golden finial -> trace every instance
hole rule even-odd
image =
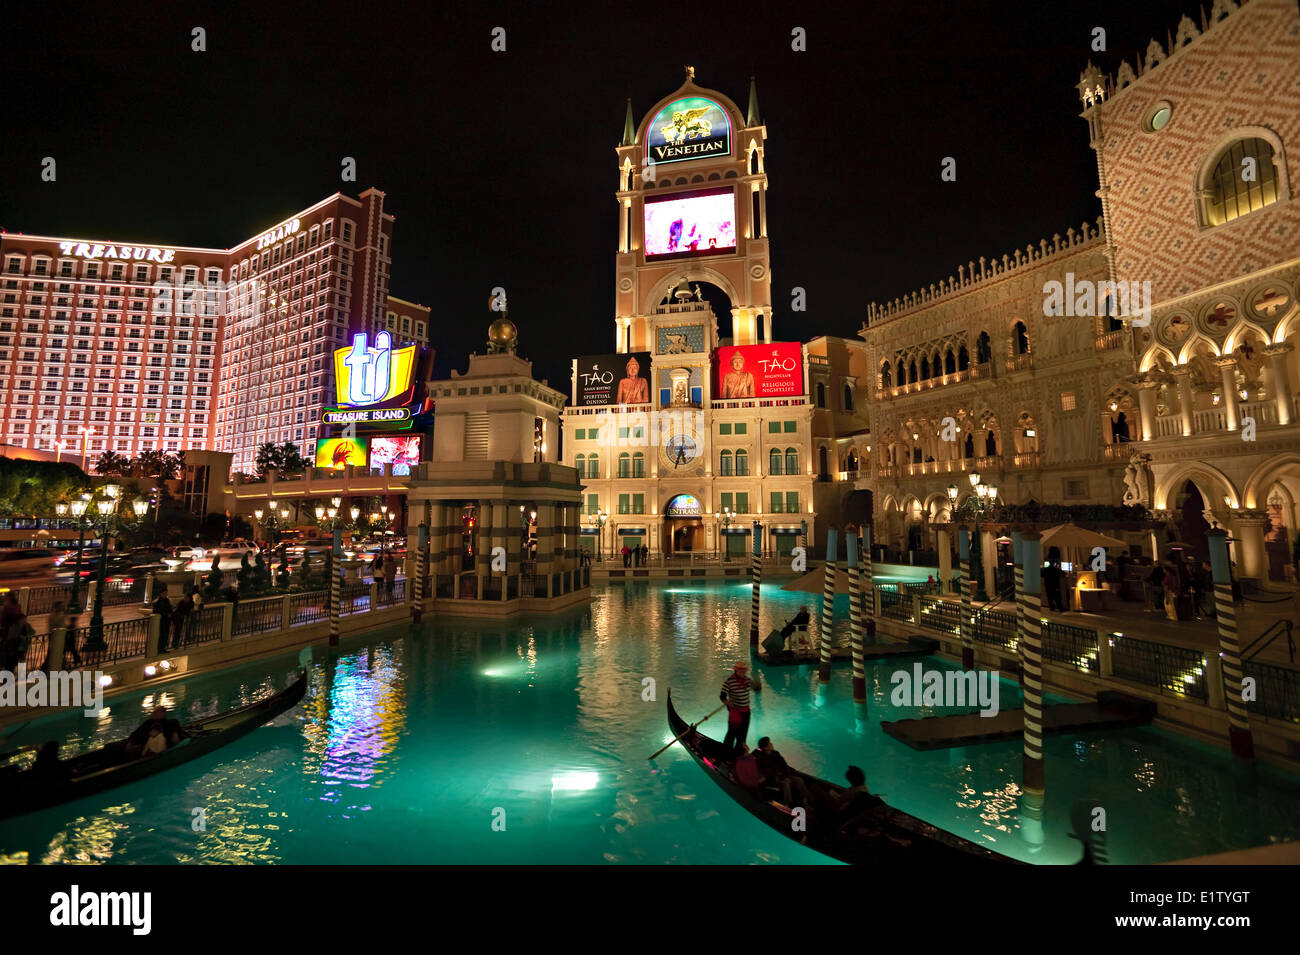
[[[686,79],[689,81],[693,81],[695,77],[695,68],[690,65],[686,65],[684,68],[686,72]]]

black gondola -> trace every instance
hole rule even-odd
[[[101,748],[54,764],[48,769],[19,771],[14,768],[0,776],[0,818],[8,818],[66,803],[136,781],[198,758],[243,736],[297,705],[305,694],[307,683],[306,665],[297,679],[285,689],[267,698],[245,706],[196,721],[183,727],[187,737],[156,756],[131,758],[125,756],[126,739],[112,742]]]
[[[667,704],[670,729],[705,772],[739,804],[778,832],[808,847],[844,862],[855,864],[888,862],[932,864],[965,860],[1025,864],[940,829],[878,800],[878,806],[835,828],[820,825],[815,815],[808,816],[805,831],[796,831],[794,811],[767,794],[755,792],[739,784],[731,775],[731,762],[718,741],[704,735],[680,718],[673,705],[670,689]],[[815,804],[840,789],[827,781],[792,769],[792,774],[802,779]]]

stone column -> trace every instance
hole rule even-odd
[[[951,533],[947,528],[937,528],[936,533],[939,567],[939,593],[949,593],[950,581],[952,576]]]
[[[996,551],[997,551],[995,534],[992,530],[981,529],[981,538],[979,544],[981,548],[985,590],[992,600],[998,592],[996,576],[997,566]]]
[[[1235,371],[1236,373],[1236,359],[1229,356],[1215,361],[1221,375],[1225,411],[1227,422],[1227,429],[1231,431],[1237,430],[1240,419],[1237,397]]]
[[[478,517],[477,522],[475,572],[477,579],[476,599],[483,599],[487,589],[486,580],[491,574],[491,550],[494,545],[493,532],[494,516],[492,502],[481,499],[478,503]]]
[[[961,612],[959,630],[960,632],[963,668],[968,670],[974,668],[974,623],[972,611],[974,584],[970,570],[970,532],[964,528],[958,528],[959,559],[962,573],[961,588]]]
[[[1288,343],[1266,346],[1265,355],[1269,358],[1273,376],[1273,391],[1277,409],[1278,423],[1282,425],[1290,424],[1292,419],[1292,394],[1287,367],[1286,356],[1293,350],[1293,346]]]
[[[1149,379],[1144,379],[1138,383],[1138,391],[1141,439],[1145,441],[1153,440],[1156,435],[1156,416],[1155,412],[1157,383]]]
[[[540,590],[547,596],[551,596],[551,580],[558,561],[563,559],[562,540],[557,527],[557,506],[552,503],[538,504],[536,580],[541,582],[540,588],[535,582],[533,594],[538,595]]]
[[[1193,434],[1194,426],[1193,411],[1194,397],[1190,377],[1190,370],[1184,367],[1173,371],[1179,395],[1180,414],[1184,436],[1189,436]]]
[[[1237,554],[1239,562],[1237,572],[1238,578],[1247,577],[1263,581],[1267,580],[1267,564],[1264,537],[1269,522],[1266,512],[1258,510],[1243,510],[1232,511],[1235,536],[1238,540]]]

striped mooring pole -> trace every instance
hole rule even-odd
[[[858,704],[865,703],[865,685],[863,623],[861,595],[861,583],[859,563],[859,540],[857,527],[846,527],[846,559],[849,577],[851,638],[852,678],[853,701]]]
[[[1253,735],[1249,723],[1249,716],[1243,697],[1243,671],[1231,585],[1231,570],[1226,531],[1214,526],[1206,534],[1210,552],[1225,701],[1229,718],[1229,739],[1231,752],[1236,756],[1254,759]]]
[[[751,580],[752,593],[750,631],[750,645],[753,649],[758,646],[759,638],[759,617],[760,605],[762,526],[758,521],[753,521],[752,526]]]
[[[837,530],[829,526],[826,533],[826,549],[824,569],[823,603],[821,612],[819,682],[826,685],[830,679],[834,642],[833,631],[834,613],[835,574],[837,554]]]
[[[874,644],[876,631],[875,608],[875,594],[873,578],[872,537],[872,526],[866,525],[861,528],[860,557],[861,581],[861,590],[860,597],[863,610],[865,637]]]
[[[339,645],[340,619],[340,581],[342,550],[342,529],[337,527],[333,531],[330,592],[330,626],[329,645],[333,647]]]
[[[422,615],[427,559],[427,548],[429,536],[429,528],[426,522],[418,525],[417,543],[418,550],[415,565],[416,576],[414,592],[414,600],[411,613],[413,622],[418,624],[421,620]]]
[[[1013,559],[1013,573],[1015,593],[1019,594],[1024,588],[1024,568],[1023,539],[1021,531],[1012,531]],[[1024,659],[1019,640],[1019,635],[1022,631],[1022,606],[1018,598],[1015,607],[1016,618],[1017,652],[1020,662],[1019,682],[1022,693],[1024,689]]]
[[[1018,624],[1020,632],[1019,641],[1023,675],[1023,732],[1024,740],[1022,784],[1025,791],[1042,794],[1044,787],[1044,770],[1042,748],[1043,728],[1041,630],[1041,551],[1040,534],[1035,530],[1021,531],[1023,574],[1018,574],[1016,595]]]
[[[963,669],[970,670],[974,668],[974,656],[973,637],[974,623],[972,613],[973,582],[971,578],[970,542],[970,532],[965,528],[959,528],[958,536],[959,563],[962,577],[961,584],[961,608],[960,631]]]

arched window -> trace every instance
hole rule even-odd
[[[1222,151],[1202,186],[1204,198],[1204,216],[1207,226],[1218,226],[1276,202],[1278,198],[1278,187],[1273,147],[1262,138],[1249,138],[1236,141]]]
[[[719,474],[723,476],[729,476],[733,474],[733,458],[731,450],[723,450],[720,455]]]
[[[897,385],[901,386],[907,383],[906,382],[905,367],[903,361],[899,359],[896,365],[896,374],[895,381]]]
[[[973,432],[968,432],[965,439],[963,452],[965,458],[973,458],[975,455],[975,447],[974,443]]]
[[[933,354],[931,363],[932,377],[938,378],[942,372],[942,360],[940,352],[937,351]]]
[[[586,456],[582,454],[578,454],[575,459],[575,468],[579,478],[586,478]]]
[[[750,153],[749,174],[754,175],[759,172],[758,161],[758,152],[757,148],[751,148]]]
[[[588,459],[588,477],[594,479],[599,478],[599,455],[592,453]]]
[[[982,331],[977,338],[976,349],[976,364],[983,364],[988,363],[991,359],[991,345],[990,338],[987,332]]]
[[[988,456],[995,456],[998,452],[996,437],[994,430],[988,430],[986,434],[986,443],[985,454]]]
[[[635,478],[645,478],[645,467],[644,454],[641,452],[635,452],[632,457],[632,476]]]
[[[619,453],[617,464],[617,473],[619,478],[626,478],[630,476],[630,456],[628,452]]]
[[[845,412],[850,412],[854,410],[852,389],[850,385],[846,383],[843,387],[843,407]]]
[[[944,370],[946,374],[953,374],[957,371],[956,359],[952,350],[948,349],[945,355],[944,364]]]
[[[928,357],[923,356],[920,365],[920,376],[921,380],[928,380],[931,376],[931,369]]]
[[[957,369],[963,371],[968,369],[970,363],[968,348],[964,344],[959,347],[957,359]]]
[[[819,475],[824,481],[828,476],[828,452],[826,447],[822,446],[819,450]]]
[[[782,464],[783,460],[781,450],[777,448],[772,448],[769,453],[769,475],[781,475],[783,472]]]
[[[1027,354],[1029,350],[1029,345],[1027,333],[1027,328],[1023,321],[1017,321],[1013,327],[1013,332],[1012,341],[1014,354],[1019,355]]]
[[[857,471],[859,462],[856,451],[850,449],[845,458],[844,470],[850,472]]]
[[[816,390],[816,402],[818,408],[826,408],[826,393],[825,384],[818,382]],[[884,375],[884,382],[883,387],[888,387],[888,367],[886,364]]]
[[[882,366],[880,375],[881,387],[886,389],[892,387],[892,378],[891,369],[889,363],[885,362]]]
[[[746,450],[737,450],[735,453],[735,472],[737,476],[746,476],[749,474],[748,457]]]
[[[908,383],[915,383],[918,381],[917,366],[914,360],[908,366]]]
[[[787,448],[785,452],[785,473],[788,475],[795,475],[799,474],[798,454],[795,448]]]

